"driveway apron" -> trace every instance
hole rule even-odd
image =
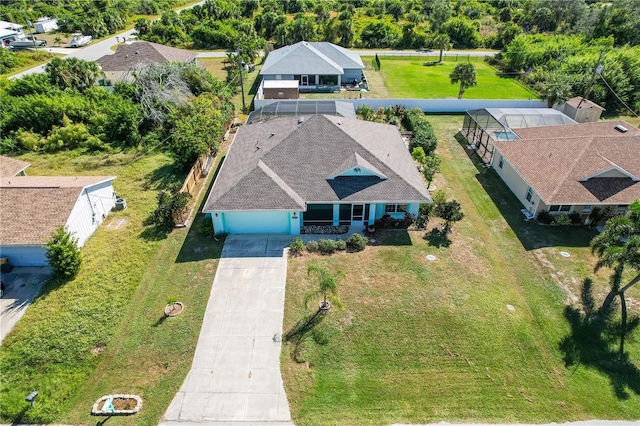
[[[246,422],[253,424],[280,422],[290,422],[291,418],[280,372],[280,358],[287,262],[286,248],[292,238],[287,236],[232,235],[227,237],[215,276],[191,370],[164,416],[163,425],[196,423],[201,424],[212,424]]]

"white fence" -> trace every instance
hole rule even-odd
[[[355,109],[363,105],[367,105],[373,109],[384,108],[396,105],[402,105],[407,108],[419,108],[428,113],[463,113],[468,110],[473,110],[485,108],[547,108],[547,103],[543,100],[496,100],[474,99],[335,99],[341,102],[348,102],[352,103]],[[278,101],[282,103],[297,102],[297,100],[266,99],[260,100],[254,97],[254,108],[258,109],[264,106]]]

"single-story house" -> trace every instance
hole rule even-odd
[[[619,213],[624,212],[630,203],[640,198],[640,130],[623,121],[611,121],[573,125],[520,129],[518,140],[494,142],[495,149],[491,165],[531,215],[536,216],[542,209],[554,214],[577,212],[586,218],[593,207],[614,206]]]
[[[89,176],[67,177],[33,176],[0,177],[0,256],[9,258],[10,263],[15,266],[42,266],[48,264],[43,246],[57,227],[64,226],[78,241],[78,245],[83,246],[86,241],[97,228],[115,205],[116,200],[112,183],[116,176]]]
[[[14,158],[13,158],[0,155],[0,177],[21,176],[26,176],[26,170],[31,164]]]
[[[8,29],[4,29],[0,28],[0,48],[8,48],[10,44],[10,42],[15,40],[20,37],[19,36],[18,32]]]
[[[237,132],[202,211],[211,215],[215,233],[276,233],[298,235],[302,225],[339,225],[364,226],[389,213],[392,217],[401,218],[407,213],[418,214],[419,204],[432,202],[421,175],[395,126],[327,115],[313,115],[306,117],[284,117],[242,126]]]
[[[105,79],[101,83],[101,85],[110,85],[115,82],[122,81],[133,81],[133,74],[136,69],[147,64],[154,63],[177,62],[183,62],[188,63],[195,62],[197,54],[193,52],[146,41],[136,41],[131,43],[119,44],[117,51],[113,54],[105,55],[96,61],[101,68],[105,75]]]
[[[600,118],[601,114],[605,109],[599,105],[583,97],[575,97],[567,101],[554,106],[554,108],[562,112],[569,117],[579,123],[597,122]]]
[[[338,91],[343,84],[362,83],[364,76],[364,65],[359,55],[344,48],[327,42],[310,42],[302,41],[295,44],[277,49],[269,53],[260,72],[263,80],[290,80],[298,81],[300,91]]]

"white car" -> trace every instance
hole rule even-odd
[[[73,37],[69,43],[70,47],[75,48],[82,47],[88,45],[92,40],[92,36],[86,36],[82,34],[74,34]]]

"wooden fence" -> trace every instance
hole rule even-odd
[[[179,192],[187,192],[194,196],[196,195],[195,190],[198,180],[205,177],[202,173],[206,164],[207,155],[203,155],[202,157],[198,158],[194,165],[189,172]]]

